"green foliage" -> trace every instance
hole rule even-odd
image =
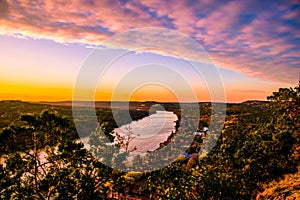
[[[41,190],[44,191],[53,198],[58,199],[102,199],[107,197],[108,188],[104,185],[109,179],[110,169],[101,163],[96,159],[84,148],[82,144],[70,141],[66,141],[66,142],[59,145],[57,151],[46,158],[51,163],[48,168],[48,172],[44,179],[41,182]]]
[[[54,146],[65,137],[70,139],[76,136],[74,132],[70,127],[69,120],[65,117],[60,116],[53,111],[47,109],[38,114],[29,114],[21,115],[20,119],[22,123],[19,125],[9,125],[0,131],[0,155],[4,154],[33,149],[33,133],[36,133],[36,139],[40,142],[36,143],[38,150],[47,146]]]
[[[0,199],[44,199],[48,198],[57,199],[102,199],[107,197],[108,190],[105,185],[109,178],[110,169],[101,163],[96,159],[79,143],[74,140],[67,137],[69,132],[69,123],[67,119],[58,115],[51,111],[45,110],[38,114],[23,115],[21,118],[26,123],[20,127],[16,126],[10,126],[4,129],[1,134],[2,138],[7,140],[13,144],[17,144],[17,141],[24,132],[29,135],[31,146],[23,151],[18,148],[18,152],[12,151],[4,156],[5,163],[0,165],[1,187]],[[12,146],[9,146],[8,151]]]
[[[18,122],[7,124],[0,132],[1,155],[0,176],[0,199],[107,199],[109,192],[124,194],[128,191],[128,187],[138,187],[138,195],[148,197],[152,199],[254,199],[258,193],[262,191],[262,186],[283,176],[288,173],[295,173],[299,164],[299,134],[300,130],[299,111],[299,87],[286,89],[280,89],[268,98],[269,102],[265,102],[261,105],[257,102],[243,102],[242,109],[238,110],[238,105],[233,105],[228,109],[233,115],[228,115],[227,119],[232,121],[223,129],[222,134],[213,150],[205,157],[188,159],[181,157],[170,165],[156,171],[143,173],[126,173],[111,169],[97,160],[97,154],[104,154],[106,159],[112,166],[123,167],[128,153],[120,154],[115,158],[116,148],[110,145],[105,148],[95,148],[100,145],[109,142],[112,131],[116,125],[109,109],[97,114],[101,130],[106,134],[100,136],[98,132],[89,133],[91,150],[95,157],[86,150],[83,145],[75,140],[72,123],[66,118],[59,115],[53,111],[45,110],[37,114],[29,114],[23,115]],[[209,125],[209,107],[204,104],[199,107],[207,117],[200,122],[199,126]],[[195,138],[190,151],[203,144],[202,138]],[[142,158],[136,158],[136,162],[142,163]],[[136,117],[143,116],[144,113],[136,113]],[[181,129],[182,133],[191,131]],[[21,102],[11,102],[16,105]],[[45,155],[44,161],[40,156]],[[122,111],[118,117],[122,118]],[[129,122],[123,120],[124,124]]]
[[[255,198],[256,194],[261,190],[261,185],[275,178],[280,178],[283,174],[295,172],[299,161],[299,157],[294,156],[299,154],[299,142],[299,87],[292,89],[281,89],[268,98],[271,102],[270,107],[263,112],[244,115],[240,115],[238,121],[227,128],[219,141],[217,146],[209,153],[207,157],[200,159],[198,165],[187,172],[182,170],[184,165],[176,163],[154,173],[148,179],[148,186],[152,195],[152,199],[226,199],[250,199]],[[193,162],[190,159],[188,163]]]

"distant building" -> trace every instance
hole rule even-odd
[[[208,129],[209,131],[208,127],[204,127],[203,130],[204,131],[199,132],[201,131],[194,132],[194,136],[198,136],[205,137],[207,136]]]
[[[205,132],[194,132],[194,136],[206,136]]]

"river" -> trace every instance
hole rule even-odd
[[[172,112],[166,111],[157,111],[155,113],[136,121],[132,121],[130,124],[126,124],[118,128],[114,129],[114,132],[122,136],[128,137],[130,131],[131,138],[134,138],[130,142],[128,146],[128,150],[136,149],[131,153],[138,154],[143,154],[149,151],[153,151],[159,148],[160,144],[168,139],[171,134],[176,131],[175,126],[178,119],[177,115]]]

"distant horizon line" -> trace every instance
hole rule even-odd
[[[251,99],[243,101],[237,102],[225,102],[213,101],[215,102],[209,101],[200,101],[196,102],[188,101],[183,102],[169,101],[157,101],[153,100],[141,101],[133,100],[135,101],[117,100],[110,101],[108,100],[98,100],[94,101],[88,100],[75,100],[77,101],[69,100],[50,101],[43,101],[45,100],[37,101],[30,101],[15,99],[2,99],[0,102],[7,101],[15,101],[31,103],[42,103],[40,104],[47,103],[63,103],[82,102],[89,102],[89,103],[93,102],[98,103],[96,102],[103,103],[113,102],[124,103],[128,102],[139,103],[238,103],[253,102],[257,101],[258,102],[270,102],[267,100]]]

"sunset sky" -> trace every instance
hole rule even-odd
[[[191,38],[204,48],[220,74],[226,94],[226,101],[231,102],[240,102],[250,99],[265,100],[267,96],[280,87],[293,87],[297,85],[300,74],[300,0],[271,1],[251,0],[240,1],[208,0],[185,1],[135,0],[131,1],[89,0],[80,1],[76,0],[65,1],[57,0],[46,1],[0,0],[0,100],[9,99],[15,99],[27,101],[51,101],[72,100],[73,89],[79,72],[93,49],[115,35],[125,32],[131,29],[151,27],[165,28],[176,31]],[[114,89],[125,73],[136,65],[148,64],[153,62],[165,64],[172,68],[177,68],[185,79],[189,79],[199,101],[211,101],[210,94],[205,87],[205,79],[195,77],[184,61],[175,56],[166,54],[166,51],[140,52],[134,51],[116,61],[99,82],[98,90],[95,95],[96,100],[111,100]],[[129,100],[126,96],[122,96],[122,91],[127,92],[131,84],[137,84],[134,91],[130,91],[130,100],[137,100],[176,101],[177,90],[170,90],[162,84],[139,85],[140,81],[127,78],[117,96],[114,100]],[[190,53],[186,60],[193,62],[202,62],[196,57],[196,53],[182,44],[180,38],[173,35],[163,34],[165,40],[160,41],[163,45],[172,44],[174,52],[184,51]],[[129,33],[122,43],[115,42],[114,47],[131,49],[141,39]],[[162,79],[169,77],[168,71],[161,70],[157,65],[152,66],[156,75]],[[134,77],[150,77],[146,66],[138,71]],[[179,81],[169,81],[177,89],[181,87],[183,96],[186,91]],[[183,101],[190,101],[188,97]]]

